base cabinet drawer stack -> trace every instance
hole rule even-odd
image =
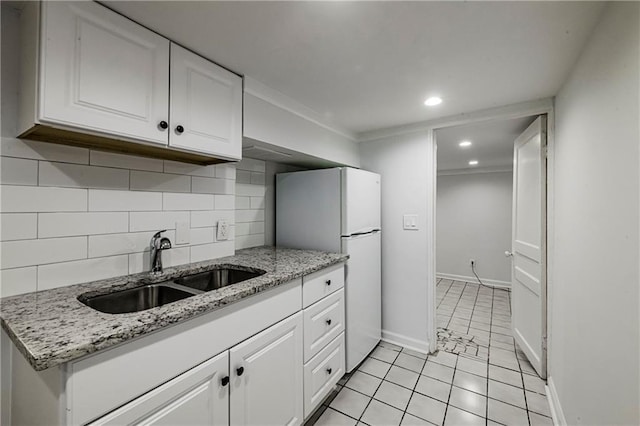
[[[342,264],[303,277],[304,359],[304,415],[307,419],[331,391],[344,374],[346,369],[345,336],[344,269]]]

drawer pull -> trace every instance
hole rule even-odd
[[[228,385],[230,380],[229,377],[230,376],[226,376],[221,379],[221,385],[224,386]]]
[[[327,325],[331,325],[332,321],[331,319],[327,319],[326,322]]]
[[[332,368],[327,368],[326,371],[328,375],[329,373],[329,376],[332,372]]]
[[[327,286],[330,286],[331,284],[331,280],[329,279],[330,280],[326,280],[325,282]]]
[[[244,372],[244,367],[241,366],[236,369],[237,376],[242,376]]]

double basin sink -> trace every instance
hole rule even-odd
[[[79,296],[78,300],[88,306],[101,312],[114,314],[138,312],[160,306],[210,291],[219,289],[229,285],[245,281],[263,275],[265,271],[255,269],[251,270],[228,267],[222,267],[199,273],[178,278],[165,282],[145,284],[138,287],[102,295],[87,297],[83,295]]]

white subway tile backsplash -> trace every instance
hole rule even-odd
[[[157,159],[134,156],[123,154],[114,153],[99,151],[90,151],[90,164],[92,165],[103,166],[126,169],[152,171],[159,172],[163,172],[163,160]]]
[[[236,196],[265,196],[265,186],[261,185],[241,184],[236,184]]]
[[[215,195],[215,205],[217,210],[231,210],[235,209],[235,197],[232,195]]]
[[[216,173],[216,165],[211,165],[205,166],[165,160],[164,163],[164,173],[170,173],[195,176],[211,177],[215,177]]]
[[[197,245],[211,243],[215,242],[215,229],[217,228],[211,227],[206,227],[204,228],[195,228],[191,229],[190,240],[190,245]]]
[[[97,235],[88,237],[88,257],[91,258],[133,253],[142,252],[149,249],[151,239],[154,235],[154,231],[144,232],[115,234]],[[173,242],[175,241],[175,230],[169,230],[162,235],[168,238]]]
[[[265,184],[265,173],[251,172],[250,184],[255,185],[260,185],[264,186]]]
[[[120,169],[92,166],[63,163],[56,163],[41,161],[39,164],[39,186],[45,186],[87,188],[118,189],[129,189],[129,171]]]
[[[190,263],[190,247],[181,247],[164,250],[162,255],[163,267],[165,268]],[[144,272],[150,271],[150,254],[149,250],[144,252],[129,254],[129,274]]]
[[[6,157],[0,157],[0,183],[7,185],[37,185],[38,181],[38,162],[34,160],[27,160],[18,158]]]
[[[250,225],[250,234],[264,234],[265,232],[265,223],[263,222],[251,222]]]
[[[259,197],[251,197],[250,200],[250,208],[253,209],[264,209],[265,207],[265,198],[266,197],[263,196]]]
[[[250,235],[251,223],[246,222],[248,223],[237,223],[235,226],[235,234],[238,236]]]
[[[236,210],[236,222],[238,223],[249,222],[253,222],[264,221],[264,210]]]
[[[217,226],[217,222],[220,220],[225,220],[229,224],[235,224],[235,212],[232,210],[218,210],[214,211],[191,211],[191,228],[193,228]]]
[[[191,257],[191,262],[197,262],[232,255],[234,254],[234,241],[224,241],[209,244],[190,246],[191,252],[190,259]]]
[[[162,193],[133,191],[90,190],[89,191],[89,211],[145,211],[162,210]]]
[[[128,275],[128,255],[118,256],[104,257],[93,259],[89,259],[38,266],[38,290],[40,291],[53,288],[103,279],[118,276]]]
[[[40,213],[38,216],[38,237],[43,238],[86,235],[105,234],[127,232],[129,227],[129,220],[127,212],[84,212],[82,213]]]
[[[236,196],[235,201],[235,208],[238,209],[250,209],[251,207],[251,197],[243,196]]]
[[[2,268],[14,268],[26,266],[46,264],[81,259],[87,257],[87,237],[71,237],[69,238],[58,238],[31,240],[8,241],[0,243],[1,260]]]
[[[37,213],[31,213],[23,214],[15,213],[4,213],[0,215],[0,241],[6,241],[28,239],[33,239],[37,238]]]
[[[131,177],[130,189],[133,190],[171,192],[191,192],[191,177],[182,175],[141,171],[131,171]]]
[[[54,212],[77,211],[87,211],[87,190],[83,189],[55,188],[43,187],[3,185],[1,189],[1,205],[3,213],[18,212]]]
[[[163,193],[163,210],[214,210],[214,195],[206,194],[191,194],[169,193]]]
[[[253,159],[249,158],[243,158],[236,166],[238,170],[246,170],[256,172],[265,172],[266,168],[266,162],[262,160]]]
[[[251,184],[251,172],[246,170],[240,170],[240,169],[236,171],[236,183],[243,184]]]
[[[235,191],[235,181],[226,179],[199,177],[194,176],[192,179],[192,192],[197,193],[222,194],[233,194]]]
[[[1,140],[0,152],[2,156],[15,157],[28,159],[63,162],[81,164],[89,164],[89,150],[85,148],[81,148],[57,144],[42,142],[23,140],[15,138],[9,138],[3,137]]]
[[[161,212],[129,212],[129,232],[150,231],[156,231],[166,229],[176,229],[176,222],[190,222],[190,211],[163,211]]]
[[[33,266],[29,267],[9,269],[3,269],[0,273],[0,297],[6,297],[37,291],[37,267]]]
[[[264,234],[256,234],[250,235],[236,236],[235,243],[236,249],[239,250],[239,249],[264,245],[265,237],[264,239]]]
[[[235,180],[236,178],[236,163],[230,163],[228,164],[219,164],[215,166],[215,177],[220,178]]]

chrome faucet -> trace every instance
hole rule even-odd
[[[161,238],[161,234],[167,230],[162,230],[155,233],[151,240],[150,247],[151,257],[150,255],[151,269],[151,275],[157,276],[162,275],[163,271],[162,260],[162,251],[171,248],[171,242],[168,238],[164,237]]]

